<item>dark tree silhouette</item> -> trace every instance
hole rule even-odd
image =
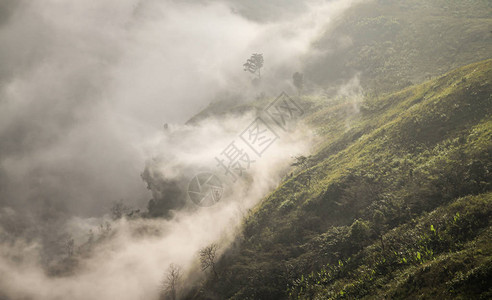
[[[179,284],[179,282],[181,278],[181,268],[178,266],[174,264],[170,264],[168,269],[165,275],[162,285],[162,291],[164,292],[165,296],[169,297],[165,299],[177,300],[177,292]]]
[[[244,67],[244,71],[247,71],[258,76],[258,79],[261,79],[261,69],[263,66],[264,59],[262,54],[254,53],[247,61],[243,66]]]
[[[216,270],[216,260],[217,248],[218,248],[217,244],[214,243],[210,245],[201,249],[199,253],[200,255],[200,260],[202,271],[204,271],[209,268],[211,268],[216,278],[218,278],[218,274]]]
[[[307,160],[312,156],[307,157],[302,155],[300,156],[296,156],[295,159],[296,160],[295,162],[291,164],[291,166],[300,167],[304,167],[307,162]]]

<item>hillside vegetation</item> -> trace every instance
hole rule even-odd
[[[321,86],[327,87],[335,85],[359,73],[361,84],[367,91],[375,93],[386,91],[396,91],[407,86],[418,83],[435,76],[439,76],[456,68],[481,60],[490,58],[492,43],[492,2],[484,0],[371,0],[355,5],[321,36],[315,45],[322,54],[307,62],[305,73],[308,78]]]
[[[308,113],[304,121],[313,128],[321,141],[306,162],[294,170],[292,177],[288,177],[249,214],[233,247],[227,250],[217,264],[218,278],[211,276],[188,296],[197,299],[384,299],[433,299],[437,298],[488,299],[492,296],[492,231],[490,220],[492,213],[492,59],[460,68],[435,79],[383,96],[371,95],[358,102],[348,98],[327,99],[305,96],[301,100]]]

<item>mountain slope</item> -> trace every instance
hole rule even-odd
[[[382,297],[411,298],[425,291],[447,298],[458,295],[467,295],[470,290],[485,297],[489,286],[482,284],[491,277],[490,256],[490,232],[492,149],[492,59],[460,68],[438,78],[383,97],[369,97],[359,102],[344,98],[324,100],[304,96],[304,105],[310,104],[309,114],[304,121],[314,128],[322,141],[312,156],[254,209],[244,222],[242,235],[237,238],[237,247],[228,250],[217,264],[221,280],[210,277],[192,296],[197,299],[284,299],[288,297],[311,299],[367,297],[378,299]],[[442,278],[441,284],[426,285],[425,281],[430,275]]]
[[[461,66],[481,60],[490,58],[490,50],[492,46],[492,3],[488,1],[411,0],[376,0],[372,1],[364,1],[354,6],[321,36],[315,45],[321,54],[308,62],[305,71],[307,77],[318,84],[325,87],[342,82],[359,73],[363,89],[376,93],[387,91],[394,91],[444,73]]]

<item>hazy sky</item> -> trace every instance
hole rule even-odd
[[[334,16],[350,5],[351,1],[252,1],[168,1],[140,0],[72,1],[8,1],[2,0],[0,19],[0,172],[0,204],[16,207],[51,206],[77,214],[92,215],[105,211],[112,201],[122,200],[143,205],[150,197],[139,177],[147,158],[146,145],[159,134],[164,123],[182,123],[206,106],[220,90],[244,94],[249,86],[250,76],[242,70],[242,65],[252,52],[263,53],[265,58],[264,82],[273,91],[279,90],[301,66],[303,57],[311,54],[310,45]]]

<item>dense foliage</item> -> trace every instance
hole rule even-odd
[[[491,252],[492,168],[492,59],[458,69],[436,79],[384,96],[368,96],[358,103],[346,98],[326,99],[306,96],[302,99],[304,107],[310,107],[305,121],[316,130],[320,141],[313,155],[295,169],[292,177],[287,176],[282,184],[251,212],[244,222],[242,235],[237,238],[236,247],[229,249],[216,264],[220,280],[211,277],[189,296],[202,299],[286,299],[384,298],[444,297],[485,298],[492,296],[488,285],[492,276]]]
[[[444,0],[376,0],[362,2],[358,5],[354,5],[342,18],[335,20],[335,24],[320,38],[316,45],[323,54],[308,62],[306,73],[307,78],[322,86],[335,85],[359,73],[361,84],[366,90],[376,93],[389,90],[394,91],[429,78],[440,75],[458,67],[481,60],[490,58],[490,48],[492,37],[490,30],[492,5],[490,1],[474,0],[470,1]]]

